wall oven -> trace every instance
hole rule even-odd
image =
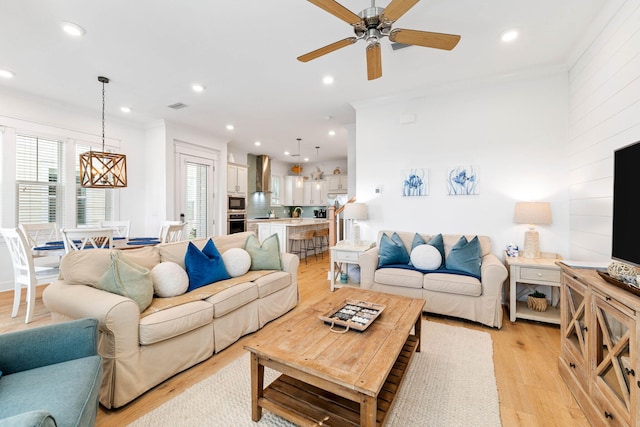
[[[228,196],[228,210],[229,212],[236,211],[240,211],[245,212],[246,210],[246,198],[244,197]]]
[[[228,214],[228,219],[227,224],[228,228],[227,230],[227,234],[233,234],[242,232],[246,231],[247,223],[246,212],[233,212],[229,211]]]

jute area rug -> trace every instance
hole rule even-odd
[[[459,427],[463,426],[490,427],[501,426],[498,394],[494,372],[492,340],[488,333],[423,320],[421,352],[414,355],[388,418],[385,426],[398,427],[416,426]],[[166,426],[207,426],[240,427],[249,426],[290,427],[295,425],[265,410],[260,421],[256,423],[251,420],[249,355],[245,354],[210,377],[193,386],[178,396],[132,423],[129,427]],[[265,385],[274,380],[280,374],[265,367]]]

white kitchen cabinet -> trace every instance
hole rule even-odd
[[[347,193],[348,187],[348,175],[337,174],[335,175],[327,175],[327,182],[328,186],[327,191],[329,193]]]
[[[327,193],[326,188],[327,186],[325,181],[308,181],[304,183],[303,206],[323,206],[327,204]]]
[[[258,223],[258,237],[261,243],[264,242],[265,239],[274,234],[278,235],[279,244],[281,253],[286,253],[287,251],[288,240],[287,231],[287,226],[284,224],[275,222],[273,223]]]
[[[282,200],[282,205],[287,206],[302,206],[304,199],[304,188],[296,186],[298,178],[297,176],[284,176],[284,188]]]
[[[248,191],[248,169],[245,165],[227,164],[227,189],[228,193],[233,195],[240,196],[246,196]]]

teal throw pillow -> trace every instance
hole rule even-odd
[[[111,263],[107,270],[97,282],[95,287],[102,290],[127,297],[135,301],[139,307],[140,312],[144,311],[152,302],[153,294],[153,282],[148,269],[134,263],[129,260],[123,255],[121,251],[117,250],[110,253]]]
[[[231,278],[226,269],[221,255],[212,240],[213,239],[209,239],[202,250],[202,251],[191,242],[189,242],[185,256],[184,262],[186,271],[189,278],[189,285],[186,292],[191,291],[203,286],[222,280]]]
[[[419,233],[415,233],[412,243],[411,248],[411,252],[417,246],[428,243],[424,240],[424,239]]]
[[[471,241],[467,241],[466,237],[462,236],[452,248],[446,260],[446,268],[449,270],[458,270],[470,274],[479,278],[481,274],[481,265],[482,255],[480,241],[476,235]]]
[[[445,256],[444,243],[442,234],[441,233],[430,239],[430,241],[426,243],[432,246],[433,246],[440,252],[441,258],[443,262],[440,267],[444,265]]]
[[[282,270],[280,251],[279,239],[277,234],[273,234],[265,239],[261,245],[255,234],[250,234],[245,243],[245,249],[249,254],[251,258],[251,263],[250,270]]]
[[[409,264],[410,257],[401,239],[395,231],[390,239],[385,232],[383,234],[380,242],[378,267],[391,264]]]

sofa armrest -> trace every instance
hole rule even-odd
[[[378,259],[379,249],[376,245],[376,247],[371,248],[360,254],[358,261],[360,266],[360,287],[364,289],[370,289],[373,287],[375,274],[378,264]]]
[[[56,427],[56,423],[52,415],[47,410],[32,410],[6,418],[0,420],[0,427],[42,427]]]
[[[53,324],[0,335],[0,365],[5,375],[81,358],[97,355],[98,321],[92,318],[86,318],[72,321]]]
[[[508,272],[504,264],[500,261],[498,257],[491,253],[489,253],[482,258],[481,272],[482,294],[488,296],[492,296],[502,298],[502,290],[504,282],[508,276]]]
[[[85,285],[69,285],[60,279],[46,287],[43,293],[43,303],[51,310],[52,314],[60,314],[63,318],[74,319],[89,317],[96,318],[99,323],[99,331],[108,337],[100,337],[100,354],[104,357],[116,357],[138,351],[139,341],[139,329],[140,313],[138,305],[132,299]]]

